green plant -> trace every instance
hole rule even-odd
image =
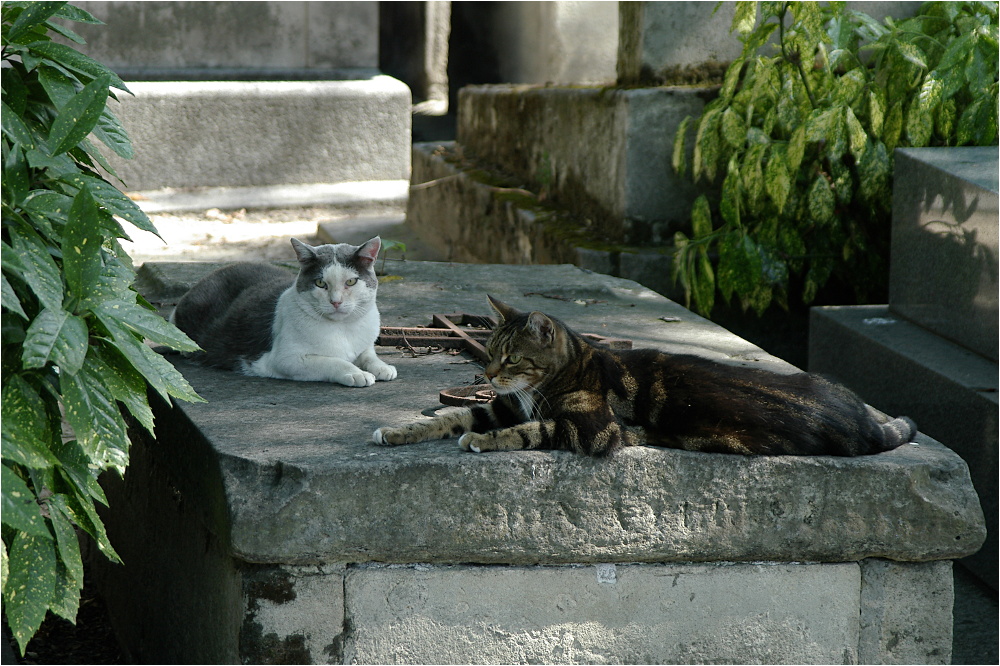
[[[760,314],[774,302],[787,309],[790,295],[808,305],[828,280],[852,287],[858,303],[885,296],[887,282],[893,154],[895,147],[986,145],[997,143],[998,41],[997,2],[926,2],[914,18],[881,23],[838,2],[737,2],[732,28],[743,42],[742,54],[728,68],[718,98],[707,105],[696,123],[691,172],[694,181],[722,182],[718,190],[693,202],[691,235],[676,233],[674,274],[699,312],[710,314],[718,291],[727,302],[736,294],[744,310],[751,308]],[[674,141],[673,166],[678,173],[686,172],[686,136],[691,118],[683,120]]]
[[[10,628],[22,652],[49,610],[74,622],[84,578],[76,527],[90,535],[107,558],[118,560],[94,504],[107,502],[97,478],[105,469],[123,474],[128,462],[129,441],[122,404],[135,420],[152,433],[154,417],[147,401],[147,385],[168,399],[200,400],[179,372],[144,343],[144,339],[184,351],[197,348],[190,339],[159,316],[133,289],[134,268],[117,239],[128,238],[118,219],[155,233],[155,229],[138,207],[100,175],[98,165],[115,174],[89,137],[93,136],[123,158],[133,156],[128,135],[106,105],[112,87],[128,93],[125,85],[112,71],[68,46],[52,41],[50,31],[82,44],[79,36],[51,19],[100,24],[91,14],[62,2],[4,2],[2,9],[2,454],[2,596]]]

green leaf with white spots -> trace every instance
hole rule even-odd
[[[50,362],[59,367],[62,374],[74,374],[82,367],[88,344],[88,329],[83,319],[64,310],[46,308],[41,311],[28,328],[22,354],[23,368],[41,368]]]
[[[33,135],[28,127],[18,114],[13,111],[5,102],[0,102],[0,128],[2,128],[2,133],[8,137],[12,143],[19,144],[27,148],[34,148],[35,144]]]
[[[121,79],[111,70],[101,63],[68,46],[54,42],[39,41],[29,44],[28,47],[34,56],[50,60],[72,71],[83,75],[88,79],[98,79],[106,76],[109,82],[105,87],[109,85],[126,92],[130,92]]]
[[[731,25],[730,32],[737,32],[744,36],[753,30],[756,22],[757,2],[753,1],[737,1],[735,5],[734,17]]]
[[[48,139],[50,146],[50,155],[55,156],[65,152],[76,146],[92,132],[106,107],[108,88],[110,79],[106,76],[95,79],[70,99],[60,110],[58,115],[52,126]]]
[[[12,42],[16,42],[34,27],[42,24],[68,3],[64,2],[55,2],[39,1],[28,4],[20,13],[7,32],[6,39]]]
[[[868,136],[863,126],[851,108],[848,106],[845,112],[846,116],[846,124],[848,136],[850,153],[859,160],[863,152],[868,141]]]
[[[692,220],[693,238],[698,239],[709,235],[712,230],[711,212],[709,204],[707,200],[704,196],[700,196],[695,202],[692,208],[691,218]]]
[[[86,501],[90,498],[107,506],[107,500],[103,490],[98,481],[97,475],[99,470],[90,456],[83,449],[77,440],[72,439],[59,442],[53,446],[53,452],[58,458],[61,463],[58,473],[67,486],[79,500]]]
[[[157,231],[146,215],[137,204],[107,182],[99,178],[82,174],[77,174],[62,180],[78,189],[88,187],[95,201],[110,213],[127,221],[141,229],[159,235]]]
[[[101,247],[104,237],[100,221],[100,210],[90,193],[89,187],[84,186],[73,199],[63,233],[62,245],[63,267],[67,283],[74,294],[84,296],[101,273],[103,265],[101,253]]]
[[[764,185],[766,193],[774,203],[780,214],[783,210],[791,188],[791,178],[783,155],[778,151],[773,151],[764,172]]]
[[[788,168],[791,173],[795,173],[799,171],[800,166],[804,157],[806,145],[806,132],[805,125],[800,125],[793,133],[789,141],[786,153]]]
[[[57,550],[62,564],[60,580],[57,586],[58,608],[53,609],[62,617],[74,622],[79,604],[79,591],[84,585],[84,570],[79,540],[68,511],[65,495],[55,494],[47,500],[51,524],[56,537]]]
[[[10,311],[19,316],[27,321],[28,317],[21,305],[20,300],[15,291],[7,279],[6,275],[2,275],[2,298],[0,302],[3,308]]]
[[[87,364],[82,370],[73,375],[61,373],[59,382],[63,400],[64,416],[75,432],[77,441],[90,458],[102,468],[113,467],[123,473],[128,457],[129,441],[125,424],[115,399],[91,364]]]
[[[4,609],[7,615],[8,625],[23,655],[27,644],[44,619],[55,592],[57,559],[55,545],[52,540],[22,532],[15,535],[10,546],[9,561],[10,571],[4,591]]]
[[[147,309],[134,302],[122,300],[108,300],[96,305],[94,309],[103,321],[112,319],[116,319],[120,325],[132,331],[157,344],[162,344],[180,351],[196,351],[201,348],[184,333],[168,322],[156,312]]]
[[[38,504],[36,496],[22,479],[4,463],[2,467],[2,513],[2,523],[7,525],[25,534],[44,539],[51,539],[51,535],[46,525]]]
[[[824,176],[819,174],[814,181],[810,189],[808,197],[808,208],[811,219],[820,224],[825,224],[831,221],[834,216],[835,204],[835,198],[829,184]]]
[[[113,347],[103,344],[92,348],[88,362],[93,362],[98,372],[115,399],[124,405],[132,415],[149,433],[153,434],[154,419],[152,411],[148,403],[146,381]]]
[[[728,108],[722,113],[721,132],[723,137],[727,144],[734,148],[741,148],[747,139],[747,128],[740,114],[736,113],[732,108]]]
[[[6,379],[2,393],[2,418],[0,422],[2,433],[2,458],[29,468],[42,469],[50,467],[58,463],[58,459],[51,453],[50,448],[54,440],[53,431],[41,397],[32,387],[18,375]]]
[[[121,559],[108,539],[105,527],[99,516],[93,503],[86,496],[66,495],[66,511],[75,524],[92,537],[97,545],[100,552],[113,562],[121,564]],[[60,469],[60,474],[65,476],[65,470]]]
[[[117,317],[96,309],[95,314],[112,335],[110,342],[165,400],[169,401],[171,395],[180,399],[191,402],[203,402],[184,377],[166,360],[136,338],[135,334],[120,323]]]
[[[43,306],[52,309],[62,309],[63,287],[61,273],[49,252],[47,245],[36,232],[25,225],[17,225],[16,233],[11,234],[12,249],[25,271],[19,276],[35,294]]]
[[[890,154],[897,146],[902,132],[903,122],[902,105],[898,102],[892,106],[886,119],[882,135],[882,140]]]
[[[691,120],[691,116],[686,116],[679,125],[675,135],[672,154],[672,166],[675,172],[680,175],[684,175],[686,168],[686,151],[685,147],[687,130]]]

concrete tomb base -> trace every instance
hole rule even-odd
[[[94,569],[129,657],[137,662],[178,663],[950,663],[953,602],[951,560],[975,551],[986,537],[982,514],[965,465],[956,454],[925,436],[890,453],[858,458],[748,457],[635,447],[603,461],[558,451],[527,451],[479,455],[461,452],[453,440],[386,449],[369,444],[375,426],[405,422],[436,406],[439,390],[471,383],[480,368],[467,357],[415,346],[411,349],[379,347],[379,354],[399,369],[399,379],[364,389],[247,377],[175,361],[207,404],[155,404],[156,440],[137,432],[125,480],[106,479],[108,532],[126,566],[112,566],[94,557]],[[384,326],[427,326],[433,313],[486,313],[486,292],[523,309],[545,310],[583,331],[632,339],[635,346],[702,354],[726,362],[790,372],[792,367],[634,282],[561,266],[505,266],[391,262],[379,296]],[[151,301],[169,307],[211,264],[145,264],[139,286]]]

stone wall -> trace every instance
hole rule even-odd
[[[88,41],[81,51],[112,68],[127,80],[198,78],[229,71],[266,77],[270,74],[296,72],[299,76],[339,69],[376,69],[378,65],[378,2],[320,2],[304,1],[282,2],[194,2],[190,1],[112,2],[101,0],[81,0],[78,5],[106,23],[102,26],[72,24],[72,28]]]

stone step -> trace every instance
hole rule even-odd
[[[683,299],[683,290],[671,278],[672,248],[668,245],[631,246],[610,244],[595,240],[596,232],[591,221],[575,213],[539,200],[537,195],[522,188],[496,184],[498,176],[460,155],[461,145],[450,143],[418,143],[413,146],[413,180],[407,210],[407,224],[448,260],[473,263],[545,264],[570,263],[588,270],[633,280],[669,297]]]
[[[908,415],[916,421],[919,428],[955,451],[967,462],[975,488],[989,524],[996,525],[998,518],[997,454],[998,444],[998,364],[898,316],[885,305],[812,308],[809,341],[809,371],[828,374],[848,385],[870,404],[888,413]],[[961,561],[996,591],[998,550],[996,533],[991,532],[981,551]]]
[[[110,105],[129,133],[136,155],[129,161],[113,155],[108,159],[131,192],[168,188],[247,187],[365,181],[396,181],[409,179],[411,113],[409,89],[399,81],[381,74],[359,73],[355,79],[312,81],[141,81],[128,84],[135,95],[119,94],[120,102]]]
[[[704,188],[675,173],[670,163],[675,132],[685,116],[698,116],[706,103],[717,95],[717,88],[661,87],[632,89],[585,86],[484,85],[464,87],[459,94],[457,142],[481,163],[494,166],[525,182],[532,191],[546,192],[552,201],[586,219],[600,235],[615,242],[638,244],[668,242],[676,229],[689,227],[690,204]]]

